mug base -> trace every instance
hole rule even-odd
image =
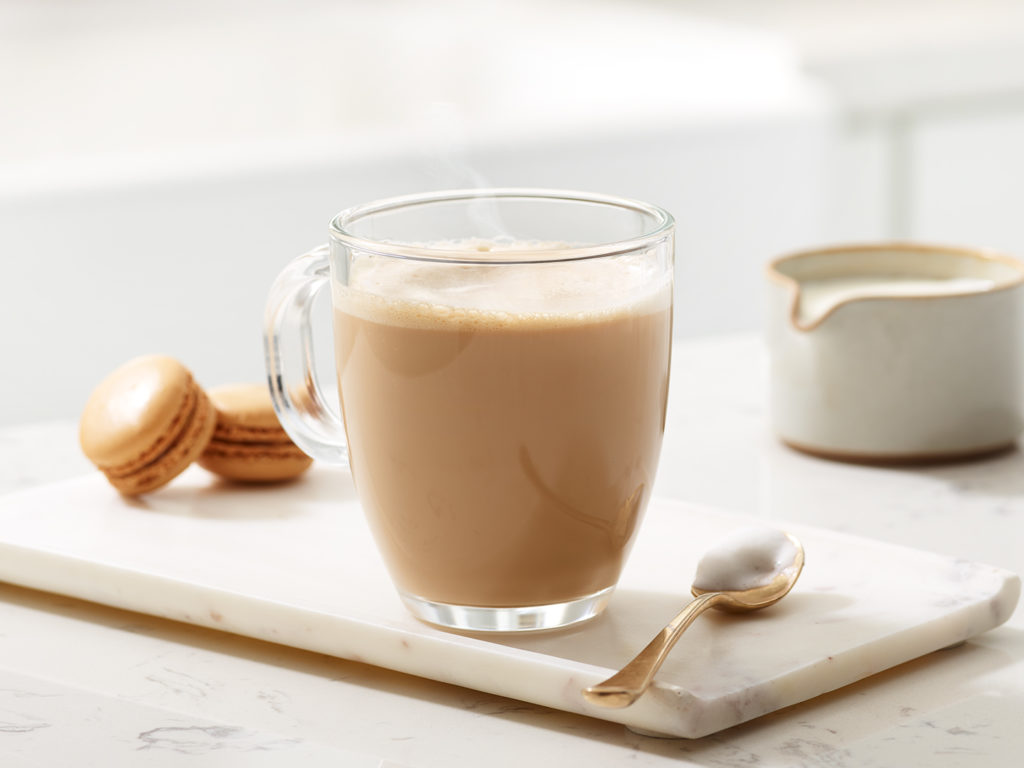
[[[464,606],[436,602],[405,593],[399,593],[407,609],[417,618],[425,622],[448,629],[477,632],[514,632],[547,630],[561,628],[591,619],[601,613],[607,605],[614,588],[610,587],[572,601],[551,604],[514,607]]]

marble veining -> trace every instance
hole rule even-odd
[[[294,747],[301,742],[296,739],[286,739],[276,738],[237,727],[220,725],[204,726],[167,726],[150,729],[139,734],[138,738],[142,745],[140,749],[168,750],[188,755],[203,754],[215,751],[233,751],[244,752],[287,749]]]

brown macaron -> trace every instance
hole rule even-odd
[[[266,384],[233,384],[210,389],[209,395],[217,412],[217,423],[213,436],[199,460],[199,464],[211,472],[228,479],[245,482],[275,482],[291,479],[303,473],[312,464],[312,459],[292,442],[278,420]]]
[[[98,385],[89,398],[81,415],[79,434],[81,448],[87,457],[101,470],[116,489],[126,495],[142,494],[161,487],[180,474],[202,453],[214,430],[216,414],[206,394],[195,381],[190,371],[172,357],[150,355],[131,360],[115,370]]]

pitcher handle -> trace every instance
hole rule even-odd
[[[330,285],[329,246],[325,244],[317,247],[289,263],[273,284],[266,305],[264,323],[264,349],[269,388],[279,421],[294,443],[315,460],[348,466],[348,456],[343,420],[334,408],[328,406],[317,373],[310,317],[313,301],[322,289]]]

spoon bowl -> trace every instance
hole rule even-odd
[[[804,551],[800,541],[790,534],[784,533],[785,537],[793,544],[795,551],[792,561],[780,569],[767,583],[742,589],[723,590],[703,589],[695,585],[691,589],[692,595],[697,598],[707,594],[717,593],[723,597],[712,607],[729,612],[743,612],[761,609],[777,602],[787,595],[795,584],[802,570],[804,563]]]
[[[583,689],[582,695],[589,703],[605,708],[624,708],[634,703],[650,686],[656,673],[681,635],[700,614],[712,607],[729,612],[739,613],[757,610],[775,604],[789,593],[798,579],[804,564],[804,551],[800,542],[791,534],[782,533],[792,546],[792,555],[789,561],[780,565],[768,581],[732,589],[710,589],[693,586],[691,591],[695,599],[673,618],[645,648],[616,674],[599,684]]]

